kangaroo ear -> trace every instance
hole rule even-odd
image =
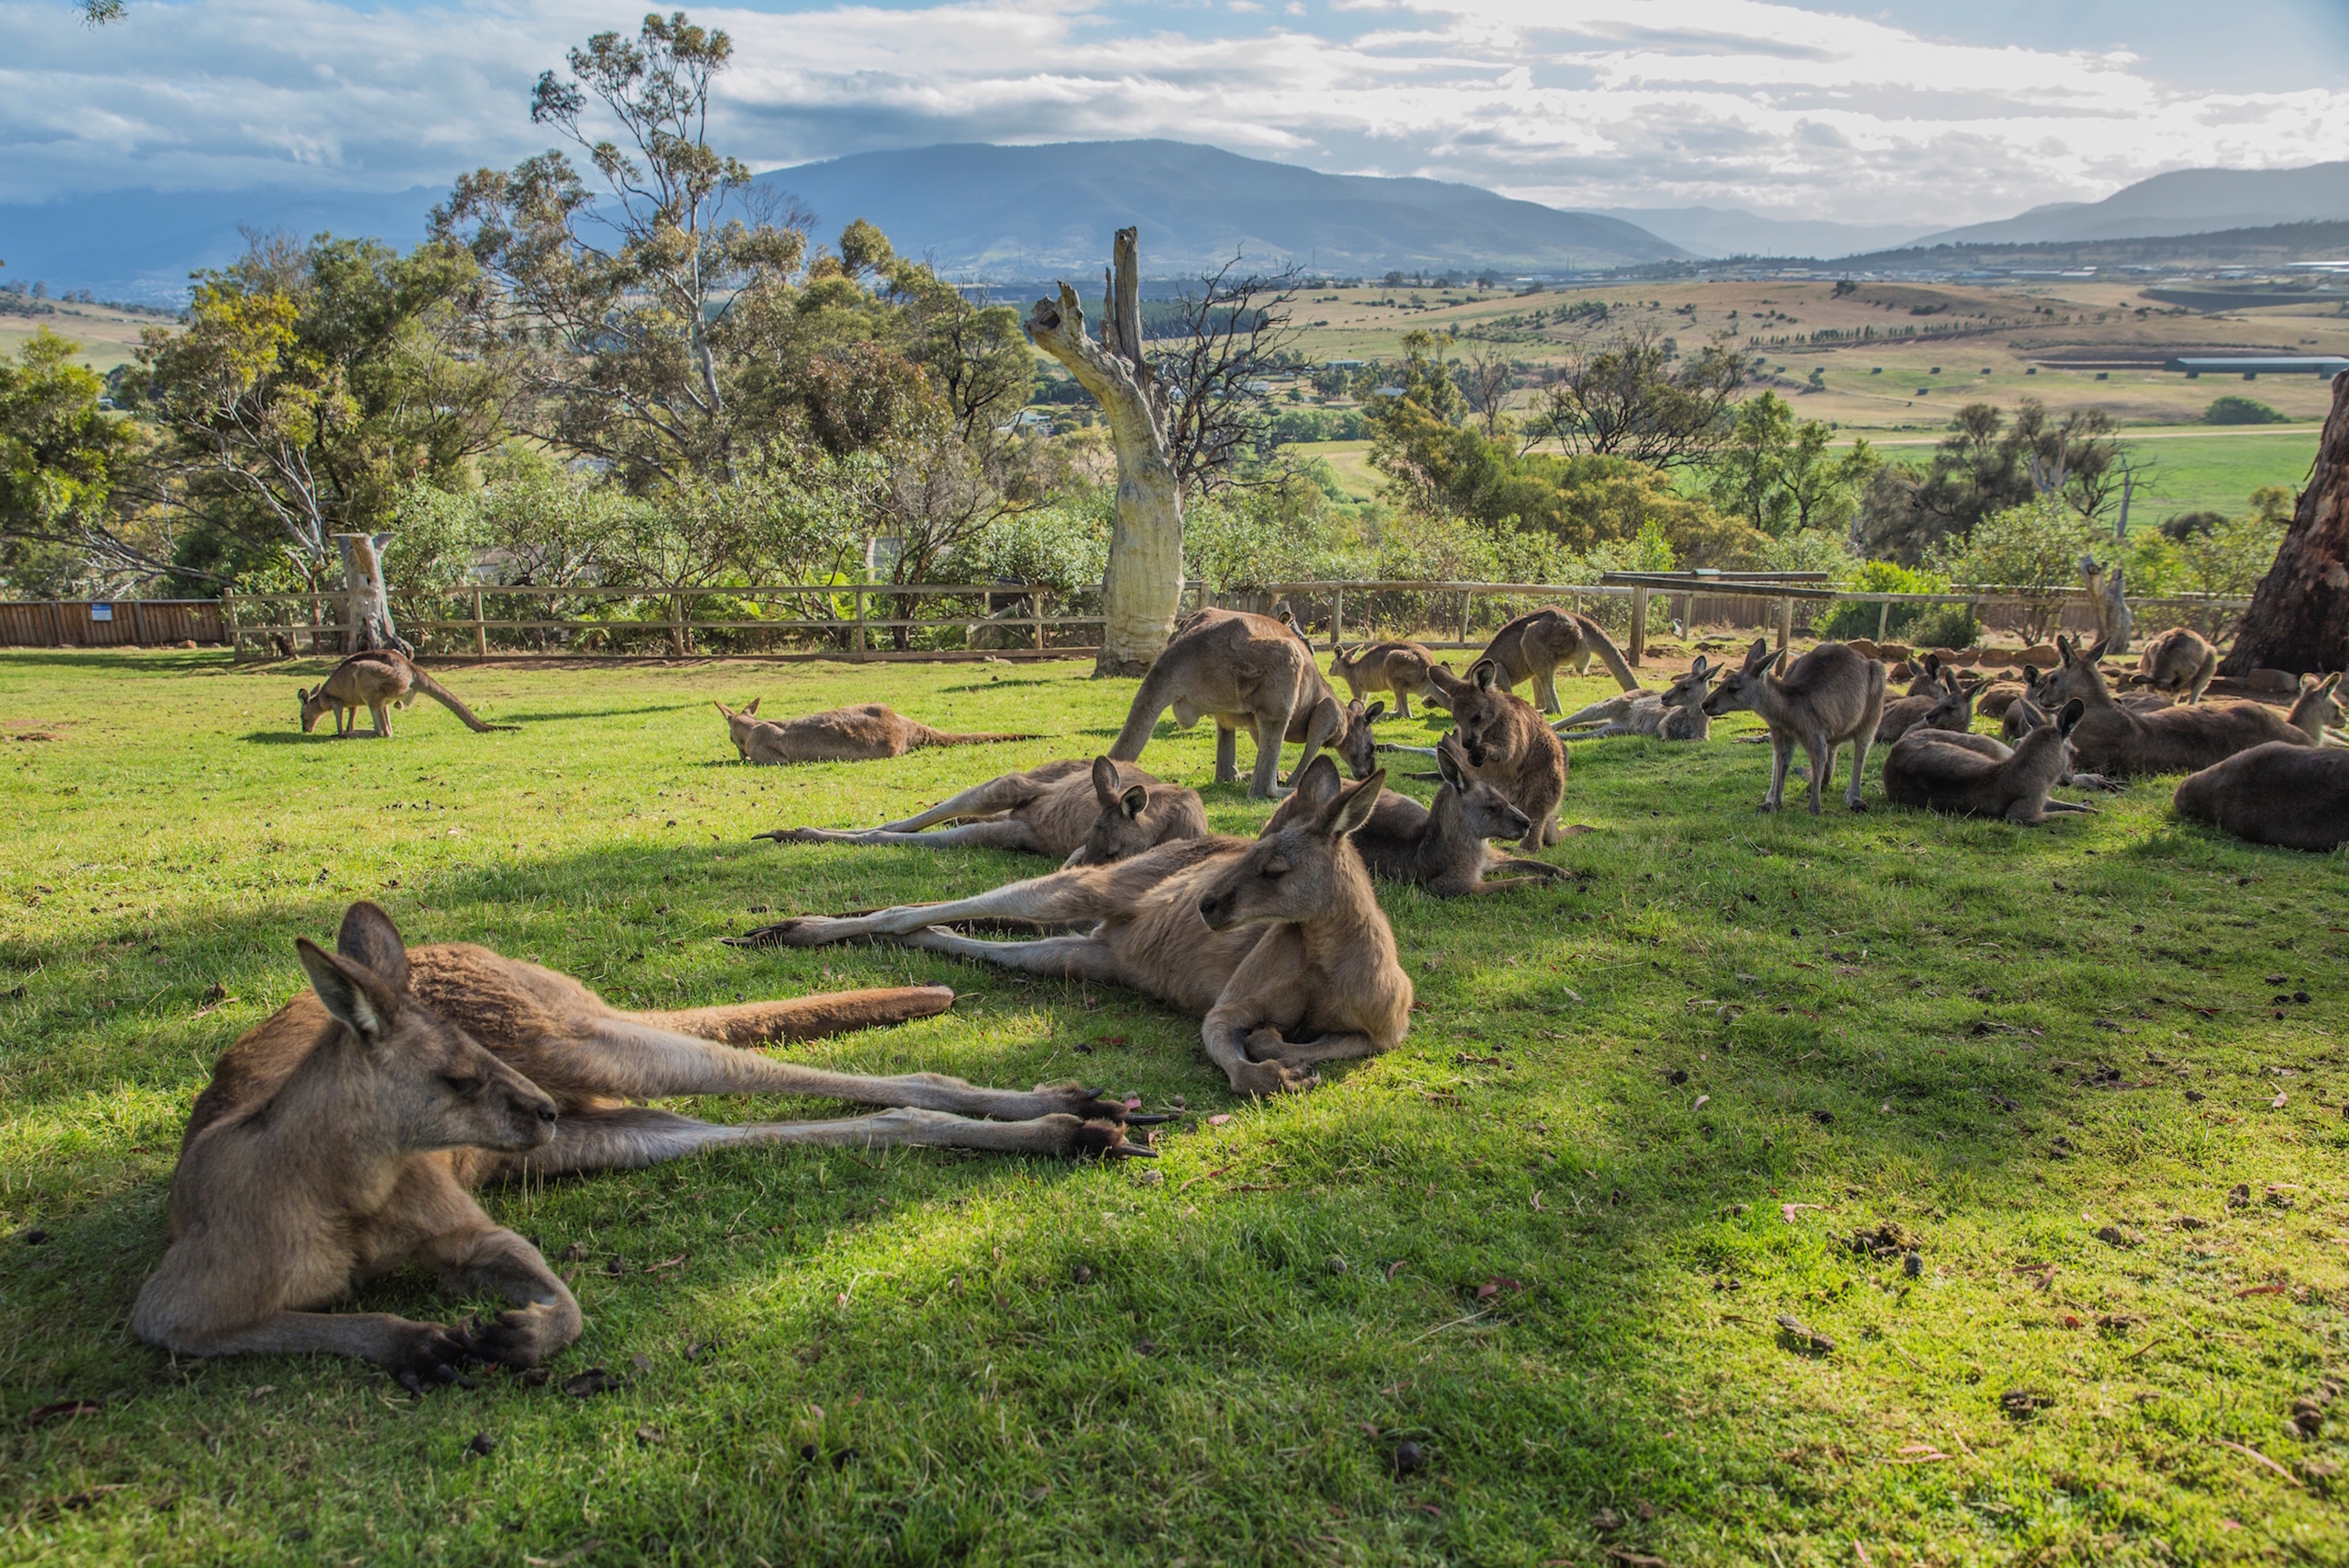
[[[1119,808],[1127,820],[1138,819],[1148,805],[1148,792],[1145,786],[1137,784],[1129,788],[1119,799]]]
[[[1924,657],[1924,670],[1928,676],[1938,678],[1941,668],[1941,662],[1937,652],[1929,652]]]
[[[2344,672],[2334,672],[2324,679],[2317,687],[2320,692],[2329,696],[2339,688],[2343,681]]]
[[[1461,770],[1459,758],[1455,750],[1448,745],[1440,744],[1437,749],[1437,771],[1442,782],[1456,791],[1465,794],[1468,787]]]
[[[1354,786],[1322,810],[1317,828],[1324,837],[1336,838],[1351,834],[1366,823],[1376,805],[1386,778],[1386,770],[1381,769]]]
[[[2077,697],[2067,702],[2055,720],[2060,734],[2068,737],[2084,717],[2085,710],[2084,703]]]
[[[372,970],[337,954],[328,953],[305,938],[296,938],[297,955],[327,1012],[369,1045],[378,1043],[390,1027],[398,1009],[398,995]]]
[[[1689,673],[1694,678],[1702,679],[1709,675],[1711,667],[1705,655],[1699,655],[1694,661]]]
[[[1489,692],[1496,689],[1498,683],[1498,667],[1492,659],[1479,660],[1470,672],[1472,681],[1478,689]]]
[[[2106,650],[2106,641],[2101,638],[2098,643],[2087,650],[2082,656],[2082,662],[2094,665],[2104,657]]]
[[[388,914],[373,902],[361,901],[353,904],[347,913],[338,932],[336,948],[338,954],[367,968],[396,991],[407,989],[410,967],[403,940]]]
[[[1325,751],[1317,756],[1302,775],[1291,780],[1294,794],[1304,799],[1306,807],[1318,811],[1336,798],[1342,786],[1336,763],[1329,752]]]
[[[1119,777],[1115,763],[1104,754],[1093,758],[1091,769],[1091,778],[1099,803],[1103,810],[1109,809],[1120,797]]]
[[[1744,665],[1744,672],[1750,674],[1761,668],[1767,660],[1769,651],[1766,638],[1757,637],[1747,652]]]
[[[1782,670],[1786,662],[1792,658],[1792,649],[1781,650],[1765,663],[1765,668],[1773,673]]]
[[[1370,704],[1363,711],[1361,717],[1364,723],[1373,723],[1382,717],[1386,711],[1386,705],[1382,698]]]
[[[722,701],[712,698],[713,706],[725,717],[730,720],[735,716],[734,710],[730,709]]]
[[[742,711],[746,714],[754,716],[758,713],[761,698],[753,698]]]

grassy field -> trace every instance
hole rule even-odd
[[[1195,1024],[1123,991],[1024,980],[892,949],[740,952],[715,940],[775,913],[949,895],[1041,869],[1017,857],[748,843],[774,824],[878,821],[989,772],[1105,745],[1131,690],[1077,666],[734,665],[443,672],[477,709],[522,731],[480,737],[427,706],[386,743],[298,735],[292,667],[242,672],[212,653],[0,655],[0,1560],[34,1563],[1250,1563],[1560,1564],[2349,1562],[2349,1401],[2288,1426],[2347,1384],[2349,889],[2343,859],[2251,849],[2171,820],[2158,780],[2043,831],[1904,813],[1757,816],[1766,748],[1602,741],[1576,749],[1559,889],[1460,905],[1383,892],[1423,1011],[1403,1047],[1278,1103],[1238,1103],[1202,1057]],[[352,898],[382,901],[413,942],[470,938],[577,973],[615,998],[667,1006],[927,978],[964,993],[947,1016],[803,1050],[866,1071],[922,1066],[1003,1085],[1075,1077],[1192,1109],[1150,1167],[765,1150],[486,1196],[492,1213],[573,1263],[588,1327],[543,1387],[500,1371],[419,1401],[363,1364],[277,1357],[175,1362],[128,1336],[128,1308],[160,1248],[180,1125],[217,1053],[297,989],[293,937],[326,938]],[[741,769],[707,699],[757,696],[774,713],[876,696],[929,721],[1051,737],[885,764]],[[1160,733],[1144,762],[1185,783],[1210,775],[1208,733]],[[359,1307],[449,1318],[462,1307],[410,1277],[367,1290]],[[1215,825],[1248,832],[1265,810],[1217,789]],[[595,1366],[618,1386],[574,1399],[560,1381]],[[695,1109],[730,1120],[797,1109],[730,1100]]]

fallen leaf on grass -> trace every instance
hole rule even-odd
[[[1667,1562],[1662,1558],[1643,1554],[1622,1548],[1608,1547],[1606,1551],[1609,1557],[1630,1568],[1669,1568]]]
[[[1790,1224],[1795,1223],[1796,1212],[1806,1210],[1823,1210],[1825,1205],[1810,1203],[1789,1202],[1781,1204],[1782,1222]]]
[[[1232,1119],[1230,1113],[1218,1113],[1211,1116],[1207,1119],[1209,1126],[1220,1126],[1227,1124]]]
[[[95,1401],[75,1398],[45,1405],[31,1411],[24,1419],[27,1429],[36,1428],[52,1420],[100,1413],[103,1408]]]
[[[1919,1464],[1946,1461],[1951,1457],[1927,1444],[1911,1444],[1903,1446],[1898,1452],[1898,1456],[1893,1462],[1903,1464]]]
[[[2304,1489],[2304,1483],[2276,1461],[2248,1445],[2223,1439],[2215,1440],[2221,1446],[2248,1456],[2293,1486]]]
[[[619,1386],[619,1381],[604,1367],[596,1367],[564,1379],[561,1386],[564,1392],[574,1398],[585,1398],[605,1392]]]

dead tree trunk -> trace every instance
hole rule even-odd
[[[382,573],[380,553],[392,538],[390,534],[338,533],[332,536],[340,550],[347,593],[347,625],[350,634],[346,653],[358,653],[388,647],[411,656],[416,650],[396,632],[388,604],[387,590]]]
[[[1137,230],[1128,227],[1116,232],[1101,342],[1088,337],[1077,293],[1062,282],[1058,302],[1038,300],[1025,325],[1035,345],[1061,363],[1102,408],[1111,428],[1119,470],[1115,518],[1103,586],[1103,641],[1095,673],[1100,676],[1141,676],[1167,644],[1176,617],[1183,575],[1183,525],[1177,474],[1170,459],[1167,397],[1143,353],[1140,324]]]
[[[2349,371],[2333,377],[2333,400],[2308,487],[2299,496],[2293,519],[2272,566],[2257,587],[2220,675],[2240,677],[2261,666],[2297,674],[2316,674],[2349,668]]]
[[[2117,655],[2129,652],[2133,634],[2133,615],[2125,598],[2124,568],[2117,561],[2107,567],[2097,562],[2093,555],[2083,555],[2079,563],[2091,607],[2099,629],[2099,639],[2109,654]]]

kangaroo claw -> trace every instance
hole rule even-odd
[[[1155,1113],[1144,1114],[1129,1112],[1123,1119],[1125,1126],[1148,1126],[1163,1124],[1178,1120],[1184,1113]]]
[[[1103,1150],[1105,1158],[1124,1158],[1154,1159],[1158,1157],[1158,1151],[1147,1146],[1128,1142],[1121,1142]]]

